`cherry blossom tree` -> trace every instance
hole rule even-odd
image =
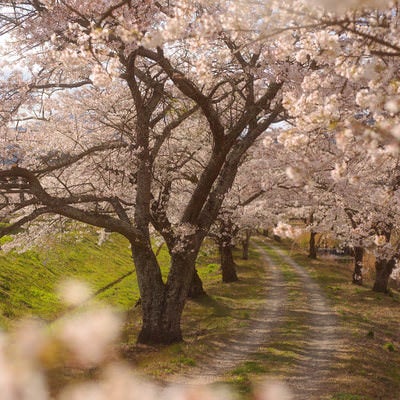
[[[230,35],[235,19],[226,18],[229,1],[206,5],[181,1],[175,4],[149,1],[27,1],[3,1],[0,14],[1,32],[12,35],[13,46],[10,55],[21,70],[7,74],[1,84],[3,133],[2,167],[0,172],[1,212],[8,225],[1,230],[2,236],[23,227],[26,235],[48,222],[47,216],[60,216],[123,234],[130,242],[142,301],[143,323],[138,340],[143,343],[170,343],[182,340],[180,318],[193,276],[196,257],[203,240],[217,216],[224,198],[231,187],[244,154],[259,136],[273,123],[282,119],[281,93],[285,83],[285,63],[274,57],[275,43],[256,42],[246,33]],[[171,264],[166,283],[162,280],[160,268],[152,248],[150,226],[163,237],[171,254]],[[9,129],[11,123],[28,127],[22,139],[17,142],[16,132]],[[18,145],[18,154],[13,165],[9,164],[9,143]]]
[[[324,2],[311,6],[309,2],[300,2],[286,4],[286,13],[278,13],[277,18],[286,21],[287,38],[296,40],[295,52],[290,54],[290,48],[282,48],[289,59],[293,59],[312,70],[293,91],[286,94],[284,104],[292,118],[295,129],[288,141],[292,144],[298,139],[297,151],[301,154],[304,143],[300,140],[315,131],[331,136],[338,146],[334,157],[321,153],[321,158],[330,162],[331,173],[319,174],[320,185],[317,180],[310,186],[305,179],[299,179],[318,200],[317,207],[313,205],[313,228],[319,226],[323,231],[331,225],[343,243],[350,243],[354,249],[355,260],[354,281],[358,281],[361,276],[363,245],[377,255],[377,280],[383,273],[381,283],[375,282],[374,290],[387,291],[387,275],[393,267],[396,246],[390,233],[396,225],[395,209],[396,195],[386,195],[394,200],[393,208],[383,210],[381,205],[383,193],[392,193],[396,176],[399,116],[398,101],[399,92],[398,59],[399,54],[398,39],[399,14],[397,2],[356,1],[352,2]],[[300,159],[295,168],[291,168],[288,173],[293,176],[304,174],[304,163]],[[333,211],[334,220],[326,211],[321,214],[323,202]],[[345,142],[352,146],[359,146],[359,155],[347,148]],[[318,169],[307,167],[307,174],[315,176]],[[376,162],[383,159],[385,151],[388,157],[384,163]],[[290,129],[284,134],[289,135]]]
[[[233,185],[225,197],[217,219],[211,230],[210,234],[218,244],[220,253],[222,277],[223,282],[232,282],[238,280],[233,254],[233,249],[241,243],[242,249],[242,259],[248,260],[249,254],[250,236],[261,226],[272,222],[272,215],[275,210],[272,206],[273,202],[271,200],[277,193],[273,191],[273,186],[264,187],[265,182],[272,174],[270,170],[271,165],[277,161],[273,154],[267,154],[262,144],[264,135],[269,139],[274,133],[274,129],[270,129],[258,140],[254,144],[248,152],[241,165]]]
[[[299,139],[299,135],[286,129],[278,138],[280,145],[274,144],[276,151],[280,151],[280,159],[291,164],[286,168],[287,178],[293,182],[291,190],[295,189],[298,193],[296,206],[287,201],[282,204],[281,218],[306,218],[311,232],[316,231],[328,234],[344,246],[352,246],[355,259],[353,282],[362,284],[362,261],[364,249],[376,255],[376,278],[373,289],[382,292],[386,292],[388,279],[395,266],[398,253],[397,237],[392,235],[399,223],[398,200],[398,153],[389,145],[390,152],[384,144],[374,151],[366,152],[364,138],[349,131],[342,133],[319,134],[318,132],[303,134],[303,141],[308,142],[299,149],[296,143]],[[280,230],[285,231],[284,227],[280,225]],[[286,198],[291,198],[289,192]],[[303,188],[299,193],[298,187]],[[312,220],[307,216],[312,215]]]

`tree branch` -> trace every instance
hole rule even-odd
[[[163,133],[156,139],[155,143],[151,152],[151,157],[153,161],[154,161],[162,145],[169,136],[173,130],[179,126],[183,122],[192,115],[199,109],[198,104],[180,115],[178,118],[172,121],[163,129]]]
[[[45,207],[42,212],[58,214],[75,220],[92,225],[105,228],[119,233],[128,238],[133,243],[137,245],[141,245],[142,236],[140,232],[131,225],[125,218],[119,219],[102,214],[76,208],[69,205],[74,203],[107,201],[116,206],[115,198],[110,199],[108,198],[101,199],[94,196],[83,196],[64,198],[59,198],[53,197],[46,192],[33,172],[20,167],[13,167],[9,170],[4,170],[0,171],[0,182],[12,178],[24,178],[29,184],[30,193]]]
[[[84,86],[84,85],[93,84],[93,82],[89,79],[88,79],[81,81],[77,82],[65,83],[57,83],[37,84],[32,83],[29,86],[30,89],[43,89],[60,88],[64,88],[69,89],[78,88]]]
[[[49,213],[49,209],[47,207],[43,207],[35,210],[31,213],[28,215],[21,218],[17,221],[12,224],[5,227],[0,228],[0,237],[13,233],[27,223],[32,221],[39,217],[40,216]]]
[[[102,144],[92,147],[78,154],[71,156],[67,159],[57,163],[53,165],[49,165],[48,167],[36,170],[35,171],[36,174],[40,175],[57,170],[58,169],[70,166],[76,162],[91,154],[107,150],[111,150],[129,147],[127,143],[121,143],[121,141],[116,141],[110,143]]]
[[[214,108],[211,99],[203,94],[197,86],[179,70],[173,67],[169,60],[165,57],[161,48],[156,52],[140,47],[137,54],[157,62],[167,75],[181,92],[196,103],[202,110],[209,123],[210,128],[213,135],[216,147],[220,146],[223,140],[224,134],[224,128],[220,120],[217,112]]]

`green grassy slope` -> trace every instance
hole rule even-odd
[[[64,280],[70,278],[76,278],[87,283],[94,292],[134,270],[134,268],[128,243],[124,238],[118,235],[114,235],[100,247],[97,243],[97,236],[95,232],[89,232],[80,236],[78,240],[71,234],[65,234],[61,239],[54,239],[49,242],[47,248],[32,250],[19,254],[15,252],[7,253],[0,253],[0,326],[7,326],[10,320],[27,315],[34,315],[47,320],[53,320],[62,310],[62,306],[59,301],[56,292],[57,285]],[[105,299],[112,305],[126,309],[132,306],[139,297],[137,283],[133,272],[116,285],[98,295],[98,299]],[[165,257],[162,251],[160,257]]]
[[[64,309],[57,295],[57,287],[60,283],[69,278],[74,278],[87,283],[94,293],[99,292],[95,298],[117,307],[122,310],[129,310],[139,298],[139,293],[134,266],[128,241],[120,235],[114,234],[99,247],[98,243],[98,235],[95,230],[88,230],[83,233],[75,234],[70,233],[64,234],[60,237],[49,238],[48,242],[45,247],[39,248],[22,253],[12,252],[6,253],[0,251],[0,327],[6,328],[12,320],[31,315],[50,321],[56,318]],[[199,274],[202,279],[206,278],[211,281],[220,281],[219,267],[209,255],[214,255],[215,249],[206,242],[199,254],[200,265]],[[164,279],[167,275],[170,258],[166,246],[162,245],[157,257],[161,267]]]

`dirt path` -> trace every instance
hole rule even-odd
[[[320,287],[310,276],[308,272],[280,249],[268,243],[268,247],[278,255],[279,261],[274,261],[261,246],[255,245],[263,260],[263,265],[266,270],[266,294],[264,308],[253,320],[250,327],[243,332],[244,336],[232,338],[219,353],[210,356],[209,361],[192,368],[182,375],[171,377],[170,382],[192,385],[206,384],[221,381],[224,375],[249,359],[261,348],[265,348],[276,340],[285,340],[284,334],[280,331],[280,327],[288,317],[294,319],[301,314],[306,319],[307,331],[299,342],[299,346],[296,352],[296,362],[285,375],[283,379],[293,394],[293,400],[308,399],[319,400],[323,398],[323,393],[328,393],[330,367],[335,354],[339,349],[340,343],[337,333],[337,319]],[[281,262],[285,263],[294,273],[299,283],[300,290],[305,297],[305,302],[288,301],[288,289],[280,266]]]
[[[308,272],[280,249],[275,246],[269,244],[269,247],[275,251],[281,258],[285,262],[292,267],[295,272],[302,283],[303,289],[307,296],[307,305],[305,309],[296,311],[302,311],[307,314],[309,331],[303,345],[303,351],[300,355],[300,360],[292,374],[287,380],[293,394],[293,399],[321,399],[322,394],[326,392],[331,383],[329,378],[331,365],[336,353],[340,351],[341,343],[338,335],[337,318],[330,306],[328,300],[319,286],[310,276]]]
[[[263,260],[263,267],[266,273],[265,286],[265,302],[260,312],[252,319],[249,329],[248,327],[241,337],[235,337],[226,342],[222,351],[212,356],[208,362],[190,369],[185,373],[178,376],[171,377],[171,380],[176,383],[192,385],[207,384],[221,380],[222,376],[242,363],[249,359],[252,355],[258,351],[260,346],[265,343],[279,325],[282,315],[284,314],[286,295],[285,283],[281,272],[279,266],[275,265],[261,247],[256,246],[257,250],[261,253]]]

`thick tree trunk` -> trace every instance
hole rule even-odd
[[[135,264],[141,299],[142,313],[142,327],[138,337],[138,343],[161,343],[165,335],[161,326],[161,321],[163,316],[165,300],[165,286],[163,282],[156,258],[150,246],[146,247],[139,247],[132,245],[132,251],[133,259]]]
[[[315,238],[317,234],[317,232],[312,231],[310,232],[309,249],[309,253],[308,257],[312,259],[317,259],[317,251]]]
[[[198,274],[196,269],[195,268],[192,280],[190,286],[188,296],[189,298],[194,299],[201,297],[206,295],[206,292],[204,290],[202,282]]]
[[[251,234],[250,230],[246,229],[244,238],[242,240],[242,259],[244,260],[248,260],[249,256],[249,246],[250,242]]]
[[[222,244],[220,247],[221,264],[222,276],[222,281],[226,283],[238,281],[238,277],[236,271],[236,265],[234,262],[233,255],[232,251],[233,247],[231,244]]]
[[[363,247],[356,246],[353,248],[354,262],[354,269],[352,277],[352,280],[353,284],[362,285],[363,283],[362,269],[363,265],[363,259],[364,251]]]
[[[375,263],[376,276],[373,288],[373,291],[385,293],[389,292],[388,291],[388,284],[389,278],[395,266],[396,261],[393,257],[389,260],[377,259]]]
[[[136,268],[141,298],[142,314],[142,327],[138,337],[138,343],[149,344],[169,344],[182,341],[181,321],[181,317],[195,268],[195,259],[194,252],[181,253],[172,255],[170,271],[166,285],[163,283],[156,259],[150,246],[146,248],[132,246],[132,252]]]

